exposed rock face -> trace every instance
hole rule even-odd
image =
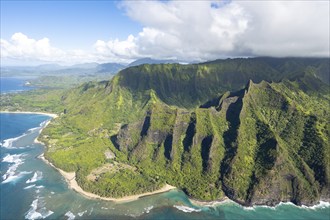
[[[80,182],[95,192],[112,196],[155,189],[165,182],[178,187],[190,196],[202,200],[216,200],[226,196],[244,205],[263,204],[273,205],[281,201],[290,201],[296,204],[312,205],[321,199],[326,200],[330,194],[330,162],[329,91],[329,59],[271,58],[254,58],[252,59],[230,59],[191,65],[168,64],[158,65],[143,65],[125,69],[113,78],[111,82],[87,83],[65,95],[61,101],[66,105],[67,113],[54,124],[43,131],[49,131],[50,139],[58,141],[48,149],[50,160],[65,169],[77,172]],[[101,175],[92,185],[84,178],[89,171],[101,166],[107,162],[104,156],[105,149],[110,149],[116,156],[115,160],[136,167],[136,172],[118,173],[114,178],[109,174]],[[69,138],[64,135],[71,131]],[[134,184],[124,184],[131,180]]]
[[[106,150],[104,153],[104,154],[107,160],[108,159],[114,159],[115,158],[115,154],[110,150]]]
[[[236,93],[228,94],[220,99],[218,106],[198,109],[191,112],[180,110],[173,111],[165,105],[160,108],[152,108],[142,120],[122,127],[117,137],[117,143],[121,151],[125,152],[129,151],[129,157],[141,161],[150,159],[155,162],[161,158],[167,161],[167,167],[179,163],[181,168],[178,172],[185,172],[187,165],[199,167],[195,170],[203,175],[216,175],[212,186],[222,190],[230,198],[244,205],[275,205],[282,201],[290,201],[300,205],[314,205],[322,198],[328,198],[328,174],[322,173],[320,178],[318,172],[325,172],[323,165],[315,170],[304,161],[304,156],[298,156],[300,148],[292,149],[285,141],[286,137],[283,128],[272,120],[304,120],[309,124],[308,117],[301,114],[297,115],[295,107],[290,105],[283,96],[272,88],[268,83],[254,84],[250,82],[246,89]],[[304,143],[304,128],[307,124],[301,123],[299,129],[302,133],[297,141],[300,145]],[[166,117],[167,128],[155,126],[160,121],[165,119],[161,117]],[[185,188],[186,193],[193,196],[189,188]],[[326,143],[321,143],[320,149],[326,148]],[[215,126],[222,123],[223,129]],[[283,112],[276,116],[278,110]],[[269,115],[262,111],[270,111]],[[172,115],[176,119],[169,119]]]

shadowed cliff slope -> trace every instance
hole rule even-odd
[[[48,145],[46,156],[57,166],[68,171],[76,171],[79,184],[86,190],[105,196],[121,196],[156,189],[162,186],[165,182],[178,187],[190,196],[201,200],[215,200],[226,196],[244,205],[261,204],[276,204],[282,201],[291,201],[297,204],[314,204],[321,199],[329,199],[329,157],[330,153],[329,136],[329,85],[325,82],[329,73],[329,59],[282,58],[256,58],[220,60],[202,64],[186,65],[173,64],[143,65],[123,70],[109,82],[87,83],[69,92],[61,98],[67,114],[62,115],[43,131],[42,138]],[[111,151],[116,157],[111,159],[107,158],[105,153]],[[93,180],[86,178],[91,174],[99,173]],[[110,164],[116,164],[112,170]]]

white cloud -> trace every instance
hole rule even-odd
[[[48,38],[44,38],[39,40],[36,40],[29,38],[25,35],[21,33],[15,33],[9,41],[1,39],[1,58],[23,59],[28,60],[32,59],[47,60],[52,60],[58,57],[63,56],[64,52],[58,49],[51,46]]]
[[[182,59],[211,59],[232,56],[329,56],[329,12],[330,8],[329,1],[216,1],[194,1],[190,2],[182,1],[156,2],[145,1],[140,2],[126,1],[120,6],[126,10],[128,16],[146,26],[140,34],[135,37],[137,53],[141,56],[170,57],[176,57]]]
[[[238,4],[234,3],[227,4],[220,8],[211,7],[211,2],[207,1],[193,1],[191,2],[181,1],[159,2],[151,1],[138,2],[132,1],[121,3],[121,7],[125,9],[128,16],[146,26],[135,38],[137,54],[140,56],[149,56],[157,58],[172,58],[196,60],[216,58],[227,55],[223,53],[231,52],[235,49],[237,39],[244,33],[247,28],[248,16],[242,8]]]
[[[101,55],[105,58],[113,58],[115,57],[120,60],[121,59],[130,59],[137,56],[136,52],[136,48],[135,39],[133,35],[131,35],[125,40],[121,41],[117,39],[106,42],[98,39],[94,45],[94,48],[97,54]]]
[[[249,2],[241,1],[240,4],[242,8],[250,14],[249,27],[243,36],[245,38],[240,40],[243,47],[250,49],[252,54],[257,55],[288,56],[329,56],[329,49],[330,9],[330,1],[259,1]]]
[[[128,37],[127,41],[121,41],[117,40],[106,42],[99,40],[94,44],[94,50],[90,51],[86,51],[78,49],[74,50],[68,50],[66,51],[52,46],[49,39],[45,38],[38,40],[33,39],[21,33],[16,33],[8,40],[1,39],[1,64],[11,61],[10,63],[23,63],[27,65],[30,63],[34,64],[37,63],[46,63],[50,62],[66,64],[71,64],[89,62],[128,62],[133,54],[130,54],[129,49],[134,43],[134,37],[132,36]]]
[[[166,58],[175,58],[185,60],[205,60],[228,57],[251,56],[330,56],[329,47],[330,1],[237,1],[224,0],[220,1],[128,1],[120,2],[120,9],[124,10],[130,18],[142,24],[143,28],[136,36],[130,35],[124,40],[115,39],[107,40],[101,39],[96,41],[89,51],[76,50],[68,51],[52,47],[48,38],[37,40],[31,39],[21,33],[14,34],[10,40],[1,39],[1,58],[20,59],[31,59],[45,61],[78,63],[85,62],[128,62],[139,57]]]

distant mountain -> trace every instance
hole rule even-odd
[[[51,71],[63,69],[67,68],[64,66],[62,66],[58,64],[42,64],[44,65],[40,65],[35,67],[30,67],[33,69],[41,71]]]
[[[90,69],[97,68],[99,64],[95,62],[91,62],[93,63],[88,63],[76,64],[69,67],[71,68],[86,69]]]
[[[122,64],[116,63],[104,63],[102,64],[98,64],[96,68],[98,73],[116,73],[125,68],[126,66]]]
[[[61,75],[85,75],[109,74],[113,75],[117,73],[125,67],[125,65],[117,63],[105,63],[101,64],[95,63],[84,63],[80,64],[76,64],[71,66],[63,66],[56,64],[47,64],[36,66],[1,66],[1,70],[2,76],[19,76],[26,75],[33,76],[56,75],[56,76]]]
[[[127,65],[129,67],[136,66],[144,64],[163,64],[176,63],[180,63],[180,61],[176,60],[159,60],[148,58],[142,58],[140,59],[139,59]]]
[[[275,205],[282,201],[290,201],[299,205],[314,205],[320,200],[329,201],[330,191],[330,129],[328,121],[330,116],[329,103],[329,85],[327,81],[330,69],[329,58],[318,59],[302,58],[251,58],[218,60],[206,63],[189,65],[171,64],[144,64],[123,69],[109,81],[87,83],[71,90],[61,97],[59,106],[67,113],[59,118],[42,132],[41,138],[48,146],[45,156],[55,165],[67,171],[76,172],[76,180],[83,189],[102,196],[119,197],[158,189],[166,183],[177,187],[193,198],[209,201],[221,199],[225,196],[244,205],[264,204]],[[116,159],[108,159],[104,154],[111,151]]]

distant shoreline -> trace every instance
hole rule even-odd
[[[34,114],[45,115],[53,118],[57,118],[58,116],[58,115],[54,113],[43,112],[39,112],[23,111],[0,111],[0,113],[18,114]]]

